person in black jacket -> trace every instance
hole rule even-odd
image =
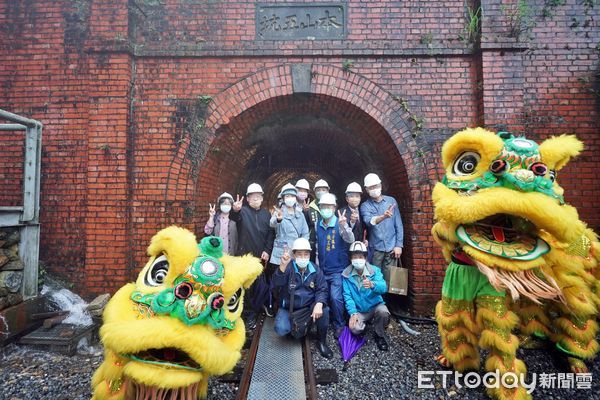
[[[248,186],[246,194],[248,205],[243,205],[244,196],[237,195],[230,216],[231,220],[236,222],[238,229],[238,246],[237,255],[244,255],[249,253],[259,258],[266,264],[269,259],[273,247],[274,237],[274,232],[270,225],[271,214],[265,209],[261,207],[264,193],[260,185],[253,183]],[[268,283],[263,272],[246,293],[246,302],[249,306],[247,310],[246,325],[249,329],[254,329],[256,317],[265,303],[270,302],[270,293]]]
[[[313,249],[310,258],[311,262],[316,263],[316,251],[317,248],[316,243],[317,242],[316,235],[316,227],[321,219],[321,217],[318,204],[320,199],[323,194],[329,193],[330,189],[329,185],[324,179],[320,179],[314,184],[315,199],[308,203],[305,199],[303,205],[303,210],[309,229],[309,241]],[[308,184],[307,180],[301,180],[295,185],[301,184],[300,188],[305,188],[304,183]]]
[[[311,248],[309,241],[304,238],[297,238],[292,245],[293,260],[287,249],[282,256],[280,263],[273,276],[274,287],[281,288],[280,306],[275,319],[275,331],[280,337],[291,333],[294,337],[299,338],[306,335],[310,328],[310,324],[316,324],[319,340],[317,344],[317,349],[324,358],[330,358],[334,355],[326,342],[327,332],[329,321],[329,308],[327,307],[328,293],[327,283],[321,270],[309,260]],[[305,329],[293,329],[294,324],[298,325],[299,320],[308,324],[301,324]],[[295,321],[294,319],[296,314],[304,315]]]
[[[362,190],[361,186],[357,182],[352,182],[347,187],[345,192],[347,205],[339,211],[344,212],[352,229],[356,241],[360,241],[368,245],[368,244],[365,238],[366,234],[366,228],[361,219],[359,207],[361,202]]]

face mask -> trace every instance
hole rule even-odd
[[[229,213],[232,207],[231,205],[223,204],[219,206],[222,213]]]
[[[309,258],[296,258],[295,261],[299,269],[304,269],[308,266],[309,260]]]
[[[352,259],[351,262],[353,266],[356,270],[361,271],[364,269],[366,262],[366,260],[364,259]]]
[[[369,191],[369,195],[373,198],[378,198],[381,194],[381,188],[377,188],[379,189],[373,189]]]
[[[327,191],[317,191],[316,190],[315,195],[317,199],[318,201],[324,193],[327,193]]]
[[[297,195],[298,200],[303,201],[307,199],[308,195],[308,193],[304,192],[299,192]]]
[[[326,220],[331,218],[333,215],[334,211],[331,209],[322,209],[324,210],[320,210],[320,213],[323,218],[324,219]]]
[[[255,199],[253,200],[249,200],[249,204],[252,208],[256,209],[260,208],[260,207],[262,203],[262,199]]]
[[[296,200],[293,198],[286,198],[284,201],[285,205],[289,207],[293,207],[296,203]]]

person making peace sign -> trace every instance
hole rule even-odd
[[[223,252],[229,254],[235,254],[237,250],[237,229],[236,222],[230,219],[229,216],[234,201],[233,196],[226,192],[219,196],[218,201],[219,208],[217,211],[217,204],[209,204],[209,217],[204,228],[205,235],[211,235],[220,237],[223,241]]]
[[[341,273],[349,263],[349,246],[355,239],[346,215],[346,211],[340,211],[335,215],[337,203],[334,194],[326,193],[319,198],[319,207],[321,218],[317,225],[316,234],[318,249],[318,257],[319,267],[323,272],[329,288],[329,303],[336,339],[342,333],[345,323]]]

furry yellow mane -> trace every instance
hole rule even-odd
[[[249,287],[263,269],[259,260],[251,256],[235,257],[222,254],[222,244],[220,238],[206,237],[198,246],[194,234],[182,228],[172,226],[158,232],[152,239],[148,248],[149,260],[138,276],[136,283],[127,284],[116,293],[107,305],[103,316],[104,324],[99,332],[105,349],[105,359],[92,378],[95,399],[122,399],[126,398],[159,399],[175,395],[181,399],[194,399],[207,396],[208,377],[229,372],[240,358],[240,351],[245,340],[245,329],[241,317],[244,289]]]

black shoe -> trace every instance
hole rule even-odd
[[[263,309],[267,317],[274,317],[275,313],[274,311],[274,307],[271,305],[263,305]]]
[[[389,347],[387,342],[385,339],[385,338],[375,335],[374,338],[377,346],[380,351],[388,351]]]
[[[320,354],[325,358],[329,359],[333,357],[333,353],[331,349],[328,346],[325,341],[318,341],[317,344],[317,348]]]
[[[256,327],[256,319],[254,318],[248,318],[245,322],[245,326],[247,331],[253,331]]]

